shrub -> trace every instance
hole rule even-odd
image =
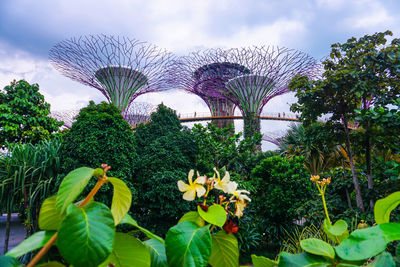
[[[303,214],[299,214],[297,210],[307,199],[311,197],[311,183],[309,180],[309,175],[303,165],[304,159],[300,157],[296,157],[289,159],[277,156],[273,156],[262,161],[252,172],[252,182],[255,192],[252,192],[252,201],[251,205],[255,210],[260,219],[262,229],[271,240],[277,242],[284,234],[284,228],[289,232],[294,225],[294,221],[302,218]]]
[[[163,105],[159,105],[157,111],[151,115],[151,122],[141,126],[136,129],[135,135],[137,143],[138,159],[136,174],[138,178],[137,189],[140,193],[132,208],[134,217],[142,224],[146,227],[160,234],[164,234],[168,228],[175,224],[184,212],[189,210],[191,204],[182,200],[182,195],[176,187],[178,181],[186,177],[188,172],[195,164],[197,152],[197,146],[190,131],[182,126],[174,111],[168,108]]]
[[[92,100],[89,105],[81,110],[70,130],[65,135],[61,151],[62,155],[64,172],[68,172],[76,168],[84,166],[95,166],[99,167],[102,163],[106,163],[113,168],[109,171],[110,176],[119,177],[127,183],[130,189],[134,192],[133,182],[135,182],[133,169],[134,169],[136,157],[134,136],[129,124],[123,118],[119,111],[114,105],[103,102],[96,105]],[[109,204],[111,200],[111,191],[102,197],[107,198],[101,200]],[[102,187],[103,192],[111,190],[108,185]]]

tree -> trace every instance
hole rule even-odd
[[[135,192],[135,184],[134,168],[137,156],[135,148],[135,143],[134,136],[129,124],[124,120],[120,112],[114,105],[103,102],[96,105],[92,100],[88,106],[82,109],[77,117],[70,130],[64,135],[64,139],[61,150],[63,162],[63,168],[66,173],[78,167],[87,166],[95,168],[105,163],[111,166],[110,175],[121,179],[125,181],[133,192]],[[112,192],[109,192],[103,201],[111,201]],[[105,186],[103,190],[108,190]]]
[[[244,165],[254,158],[259,158],[260,151],[257,155],[252,153],[261,140],[261,135],[258,133],[249,138],[242,139],[242,133],[234,134],[234,129],[232,124],[231,124],[224,128],[220,128],[209,122],[205,127],[200,124],[195,124],[191,131],[195,140],[199,147],[199,152],[196,166],[199,171],[203,173],[211,172],[214,167],[219,169],[224,167],[231,172],[234,171],[243,174],[243,169]],[[248,177],[250,176],[251,171],[261,160],[260,158],[257,163],[247,168]]]
[[[135,172],[137,177],[140,178],[137,183],[138,196],[132,207],[133,215],[143,225],[155,231],[160,234],[164,234],[169,227],[177,223],[178,219],[187,211],[190,210],[192,203],[182,200],[182,195],[176,185],[179,180],[185,180],[190,169],[194,169],[198,152],[198,147],[189,129],[182,126],[178,118],[173,110],[161,104],[158,107],[156,112],[152,114],[150,122],[136,128],[135,134],[137,146],[138,159]]]
[[[29,142],[36,143],[41,140],[48,139],[51,134],[59,130],[63,123],[56,120],[48,116],[50,113],[50,104],[46,103],[43,95],[39,93],[39,86],[36,84],[30,84],[24,80],[16,81],[14,80],[10,85],[5,87],[3,91],[0,91],[0,148],[4,148],[7,142],[12,143],[27,143]]]
[[[315,121],[322,115],[329,114],[328,125],[335,125],[342,124],[346,151],[348,155],[351,168],[356,195],[357,207],[364,211],[364,207],[358,179],[355,168],[354,157],[350,140],[350,132],[349,127],[356,117],[356,109],[362,106],[367,107],[367,100],[376,104],[384,105],[389,102],[383,100],[398,95],[398,90],[393,86],[398,84],[398,75],[396,65],[398,65],[398,40],[394,39],[389,46],[385,47],[386,41],[385,35],[391,35],[390,31],[383,33],[377,33],[371,36],[367,35],[359,39],[352,38],[343,44],[338,43],[331,46],[330,58],[323,62],[325,70],[321,80],[311,81],[306,77],[295,77],[289,85],[290,89],[295,92],[299,102],[291,107],[292,111],[301,112],[301,120],[306,122]],[[367,166],[368,185],[371,190],[373,185],[370,166]],[[370,162],[370,146],[368,137],[365,145],[367,161]],[[367,132],[369,127],[365,125]]]

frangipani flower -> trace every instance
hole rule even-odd
[[[183,199],[187,200],[188,201],[192,201],[196,198],[196,192],[198,197],[199,197],[203,196],[206,192],[206,190],[203,186],[203,185],[206,181],[206,177],[204,176],[198,176],[196,180],[193,183],[192,178],[194,174],[194,170],[190,170],[189,174],[188,175],[188,180],[189,184],[184,183],[183,181],[179,180],[177,184],[179,189],[181,192],[185,192],[183,195]]]
[[[239,218],[243,216],[243,212],[245,207],[247,207],[247,201],[251,203],[251,199],[245,194],[249,194],[250,193],[246,190],[236,190],[237,188],[237,183],[234,187],[234,192],[233,190],[232,196],[230,200],[232,200],[236,199],[235,204],[236,212],[235,210],[235,215]]]
[[[221,180],[219,172],[218,172],[215,167],[214,170],[216,172],[217,176],[215,180],[214,188],[221,190],[225,193],[233,193],[233,192],[237,186],[237,183],[235,182],[231,182],[230,180],[230,176],[228,171],[226,171],[224,176],[222,180]]]

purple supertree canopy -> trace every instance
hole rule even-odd
[[[149,92],[155,92],[170,89],[170,64],[173,58],[172,54],[153,45],[130,38],[101,35],[94,36],[90,35],[63,41],[57,44],[50,50],[49,57],[51,62],[56,69],[66,76],[81,83],[95,88],[101,91],[110,102],[117,106],[120,111],[124,114],[128,110],[131,103],[137,96]]]
[[[227,50],[221,49],[208,49],[208,50],[193,52],[186,56],[181,57],[175,62],[174,67],[176,79],[175,82],[179,88],[197,95],[205,101],[209,108],[212,116],[232,116],[234,111],[235,105],[227,96],[227,91],[225,84],[228,80],[238,76],[250,73],[250,70],[243,66],[235,63],[227,62],[228,57]]]
[[[69,129],[75,121],[76,116],[79,114],[79,109],[75,110],[72,110],[52,111],[50,115],[52,117],[60,121],[63,121],[63,126]]]
[[[156,111],[156,106],[149,103],[143,102],[138,102],[134,101],[136,102],[132,102],[129,108],[126,113],[125,118],[125,119],[131,126],[135,126],[138,124],[148,122],[150,119],[151,112],[152,113]]]

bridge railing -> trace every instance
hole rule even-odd
[[[301,116],[298,114],[287,112],[263,112],[259,115],[262,117],[280,118],[284,118],[297,119]],[[182,119],[199,118],[214,118],[209,112],[192,112],[194,113],[178,114],[177,113],[178,118]],[[232,116],[234,117],[243,117],[241,116],[243,115],[239,114],[237,115]],[[222,117],[226,117],[228,116],[222,115],[220,116]],[[215,117],[219,117],[216,115]]]

